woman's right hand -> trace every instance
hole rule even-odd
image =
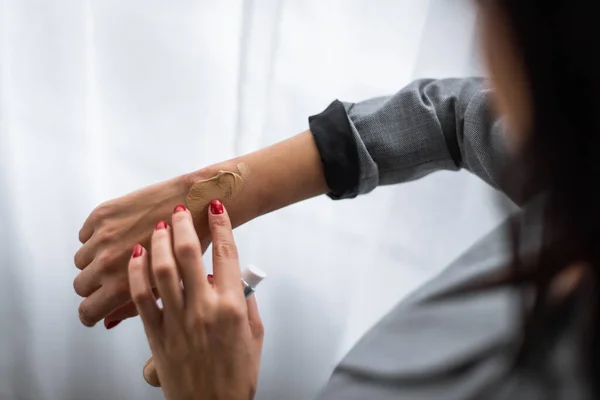
[[[131,295],[143,322],[164,394],[168,400],[207,399],[248,400],[253,398],[256,389],[263,336],[263,329],[254,296],[246,300],[243,293],[239,263],[230,220],[221,202],[213,201],[208,212],[208,224],[213,243],[213,258],[214,286],[207,281],[202,262],[202,252],[190,213],[182,206],[177,207],[172,218],[172,229],[161,220],[152,236],[151,243],[152,260],[148,259],[148,252],[140,245],[136,245],[129,263],[129,278]],[[163,303],[162,309],[157,306],[151,285],[152,274]]]

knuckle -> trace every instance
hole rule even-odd
[[[118,233],[115,229],[111,227],[108,224],[101,227],[96,234],[97,238],[96,239],[97,243],[101,246],[105,246],[113,241],[113,240]]]
[[[154,266],[153,271],[156,278],[156,279],[163,280],[167,280],[173,278],[175,274],[175,268],[172,266],[166,263],[162,263]]]
[[[213,227],[219,229],[231,229],[231,224],[228,218],[224,215],[219,216],[211,219]]]
[[[175,253],[180,257],[186,259],[191,259],[201,254],[201,252],[199,244],[194,242],[190,240],[182,242],[175,245]]]
[[[228,296],[223,298],[220,304],[220,314],[225,318],[231,321],[242,321],[245,316],[245,305],[232,296]]]
[[[238,259],[238,253],[236,245],[234,243],[227,241],[220,241],[213,244],[213,256],[217,259]]]
[[[152,291],[148,290],[145,290],[141,291],[137,291],[133,293],[132,294],[132,300],[137,304],[143,304],[153,302],[155,301],[154,298]]]
[[[109,243],[110,239],[110,234],[104,229],[102,229],[96,234],[97,236],[96,240],[98,245],[101,246],[103,246]]]
[[[112,206],[110,202],[105,202],[100,204],[92,211],[92,215],[93,215],[95,220],[98,221],[110,216],[110,215],[112,211]]]
[[[97,262],[99,266],[103,271],[115,269],[116,265],[115,264],[117,257],[111,252],[106,251],[98,255]]]
[[[74,256],[74,263],[77,268],[81,270],[82,269],[86,266],[85,261],[83,257],[83,255],[79,250]]]
[[[251,322],[251,330],[254,337],[258,339],[263,339],[264,337],[265,332],[264,325],[261,321],[255,321]]]
[[[188,314],[186,312],[185,321],[191,332],[205,332],[209,331],[216,321],[218,312],[217,314],[218,297],[207,296],[202,300],[203,307],[193,307]]]
[[[83,228],[79,230],[78,236],[79,242],[83,244],[86,240],[86,235],[84,235],[85,232]]]
[[[82,303],[81,303],[78,309],[79,317],[83,325],[90,327],[94,326],[96,322],[91,313],[88,306],[86,304]]]
[[[90,293],[87,293],[83,284],[81,281],[82,280],[81,275],[77,275],[73,282],[73,286],[75,293],[81,297],[85,297]]]

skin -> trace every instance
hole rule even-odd
[[[511,33],[507,17],[502,9],[491,2],[484,4],[478,3],[479,12],[479,35],[484,59],[493,89],[493,103],[498,113],[505,119],[513,148],[516,151],[523,140],[532,127],[532,111],[530,93],[528,87],[528,82],[522,60],[519,55]]]
[[[172,227],[159,224],[153,234],[150,243],[153,258],[150,262],[147,251],[140,247],[135,250],[129,262],[129,279],[132,298],[142,320],[165,397],[169,400],[213,399],[242,400],[253,399],[256,389],[264,331],[254,296],[246,300],[241,289],[241,275],[237,251],[232,232],[232,226],[227,212],[215,214],[212,205],[208,214],[208,225],[213,241],[213,260],[214,284],[208,283],[202,261],[202,249],[194,227],[192,214],[182,206],[175,209],[172,219]],[[157,306],[151,282],[155,282],[163,304],[162,309]]]
[[[91,327],[103,319],[106,328],[111,329],[123,320],[137,316],[139,312],[131,299],[127,266],[135,243],[141,243],[151,255],[151,239],[155,224],[160,220],[171,222],[173,208],[179,204],[185,204],[188,196],[199,182],[216,177],[220,171],[239,171],[240,176],[244,175],[243,193],[236,197],[224,200],[232,226],[237,227],[259,216],[278,209],[328,192],[320,156],[311,132],[306,131],[289,139],[247,155],[213,165],[142,189],[102,204],[95,208],[84,223],[79,233],[79,238],[82,245],[75,255],[74,260],[76,267],[80,270],[73,283],[76,293],[84,298],[79,307],[79,317],[83,325]],[[209,217],[203,206],[199,212],[194,205],[192,213],[195,231],[204,250],[211,243],[211,232],[208,226]],[[148,382],[154,385],[159,383],[154,362],[149,360],[143,374]],[[152,286],[156,286],[151,273],[150,277]],[[238,169],[239,164],[244,164],[243,172]],[[154,295],[160,298],[160,294],[155,288]],[[250,170],[252,178],[247,179]]]
[[[186,197],[186,203],[189,209],[197,214],[204,212],[211,200],[216,199],[222,200],[227,199],[235,199],[241,192],[245,182],[249,179],[250,172],[248,166],[243,163],[239,163],[236,167],[236,171],[218,171],[214,177],[196,182],[190,189]]]
[[[158,220],[170,221],[173,208],[178,204],[186,204],[186,197],[199,181],[213,178],[221,171],[238,171],[238,164],[245,164],[246,172],[251,171],[252,179],[244,185],[243,195],[222,200],[228,209],[233,227],[237,227],[259,216],[300,201],[323,194],[328,192],[319,154],[311,133],[307,131],[294,137],[255,152],[150,186],[100,205],[89,215],[78,234],[82,245],[74,257],[75,266],[82,271],[76,277],[73,284],[76,293],[84,298],[79,307],[79,316],[82,324],[91,327],[104,318],[106,327],[112,327],[115,323],[137,315],[137,311],[131,300],[128,283],[127,266],[131,251],[136,242],[148,247],[154,226]],[[206,213],[197,211],[193,212],[196,231],[205,250],[210,243],[211,237]]]

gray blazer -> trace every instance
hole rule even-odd
[[[519,337],[520,316],[518,298],[509,288],[437,302],[426,301],[435,295],[499,269],[508,261],[508,254],[504,241],[505,227],[501,226],[482,239],[438,276],[398,305],[360,340],[339,364],[318,400],[456,399],[584,399],[587,391],[577,367],[573,329],[567,328],[576,322],[569,320],[558,344],[544,361],[544,365],[534,364],[526,369],[514,370],[511,364],[514,346]],[[310,126],[321,155],[332,199],[350,198],[369,192],[378,186],[407,182],[442,169],[450,170],[467,169],[497,189],[503,190],[500,178],[501,163],[506,159],[506,139],[501,124],[489,109],[489,92],[484,79],[423,80],[415,82],[394,95],[353,104],[336,101],[321,114],[310,118]],[[539,237],[539,226],[529,223],[525,246],[534,247]],[[533,207],[528,205],[523,212],[526,216]]]

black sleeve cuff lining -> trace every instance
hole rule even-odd
[[[320,114],[309,117],[309,124],[323,164],[326,181],[331,191],[328,195],[335,200],[353,198],[359,194],[359,162],[357,146],[344,106],[340,101],[336,100],[324,111]]]

